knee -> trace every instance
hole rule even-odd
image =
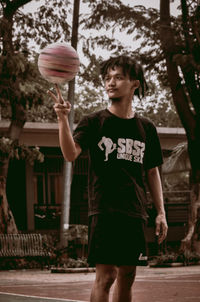
[[[115,277],[111,275],[107,275],[106,277],[105,275],[103,279],[102,277],[99,281],[99,286],[106,291],[108,291],[111,287],[115,280]]]
[[[118,276],[117,277],[119,283],[120,281],[121,285],[125,284],[127,288],[128,287],[131,287],[134,282],[136,274],[136,269],[135,267],[129,268],[120,268],[118,272]]]
[[[104,291],[108,292],[110,289],[116,278],[116,271],[112,270],[114,271],[107,272],[101,275],[96,276],[96,278],[95,282],[97,287],[102,289]]]

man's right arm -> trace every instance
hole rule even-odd
[[[68,118],[69,114],[71,110],[71,105],[68,101],[64,101],[59,88],[57,85],[55,86],[57,94],[55,94],[50,91],[48,91],[49,94],[54,101],[55,102],[54,107],[54,109],[57,115],[59,130],[59,140],[61,149],[65,160],[69,161],[73,161],[78,157],[81,152],[82,151],[80,146],[74,141],[71,131]]]
[[[70,128],[68,118],[67,116],[66,118],[61,120],[62,119],[58,118],[59,132],[59,140],[61,149],[65,160],[72,162],[73,161],[80,155],[81,151],[82,151],[80,146],[74,141]]]

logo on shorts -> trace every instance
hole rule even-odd
[[[142,261],[147,261],[148,259],[149,258],[141,253],[140,254],[139,259],[137,260]]]

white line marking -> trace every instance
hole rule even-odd
[[[170,279],[172,280],[166,279],[156,280],[150,279],[152,280],[140,279],[136,279],[135,283],[136,282],[140,282],[155,283],[165,283],[163,282],[168,283],[200,283],[200,280],[184,280]]]
[[[1,283],[0,288],[4,287],[2,288],[8,288],[13,287],[11,288],[27,287],[41,287],[41,283],[35,284],[31,284],[25,283],[27,284],[13,284],[15,285],[9,284],[2,284]],[[58,286],[59,284],[59,288],[61,286],[66,286],[66,283],[62,282],[64,283],[54,283],[46,284],[48,283],[43,283],[43,287],[47,287]],[[77,284],[77,282],[70,282],[69,284],[71,285],[72,284]],[[86,282],[80,282],[78,283],[85,284],[83,283],[88,284],[87,282]]]
[[[54,298],[39,296],[35,296],[29,295],[19,294],[4,292],[0,292],[0,294],[14,296],[25,297],[29,298],[42,299],[58,301],[71,302],[86,302],[86,301],[67,299],[58,298]]]

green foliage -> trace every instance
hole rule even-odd
[[[0,103],[2,108],[6,108],[6,114],[9,107],[12,108],[13,105],[20,102],[24,108],[30,107],[34,104],[39,104],[43,101],[44,90],[43,90],[46,85],[43,79],[38,78],[38,72],[36,64],[28,59],[25,55],[21,53],[17,53],[10,58],[9,55],[4,56],[0,56],[0,66],[1,74],[0,97]],[[11,115],[11,109],[10,112]]]
[[[172,96],[168,89],[168,83],[164,58],[160,45],[159,31],[160,27],[160,15],[158,10],[152,8],[146,9],[143,5],[135,6],[123,4],[121,0],[113,1],[86,0],[82,1],[88,5],[88,12],[80,15],[80,29],[79,42],[87,63],[81,64],[81,70],[77,78],[78,82],[76,89],[75,118],[76,122],[84,114],[104,107],[106,103],[105,96],[100,88],[101,82],[99,75],[99,61],[103,60],[105,48],[112,56],[123,53],[135,56],[144,65],[150,88],[149,92],[152,96],[148,108],[141,103],[138,108],[143,107],[145,114],[158,120],[157,125],[164,126],[173,126],[180,125],[176,116],[175,110],[171,104]],[[12,111],[8,103],[21,101],[27,112],[28,121],[56,121],[52,105],[46,96],[46,91],[50,85],[40,77],[37,67],[37,52],[49,43],[60,41],[70,42],[71,34],[72,2],[68,0],[63,1],[59,0],[55,1],[52,8],[52,2],[46,0],[37,11],[25,14],[20,7],[13,16],[13,41],[14,57],[0,57],[0,65],[3,66],[3,61],[8,61],[7,76],[0,88],[2,111],[2,116],[9,119]],[[191,66],[192,61],[196,67],[192,56],[184,52],[183,34],[181,16],[171,18],[172,27],[175,33],[176,45],[174,61],[185,66]],[[118,33],[123,33],[130,42],[125,45],[120,39]],[[167,97],[162,102],[158,102],[157,94],[163,94]],[[195,16],[196,0],[191,7],[191,15]],[[5,18],[1,18],[2,28],[7,28]],[[195,56],[199,58],[199,49],[196,45]],[[16,91],[16,78],[21,83]],[[194,23],[198,31],[199,23],[193,20]],[[159,81],[155,87],[154,83],[156,77]]]
[[[88,267],[87,260],[86,258],[77,258],[79,259],[68,258],[68,259],[64,261],[60,261],[57,265],[59,265],[59,267],[70,268],[84,268]]]
[[[71,32],[71,27],[70,22],[72,11],[71,1],[67,0],[61,0],[53,1],[53,7],[52,5],[52,1],[45,0],[44,4],[39,7],[35,12],[27,13],[26,14],[21,10],[17,11],[14,17],[14,26],[15,30],[14,39],[14,46],[21,51],[25,49],[29,52],[35,53],[36,47],[41,49],[48,44],[63,40],[61,41],[70,42]]]
[[[169,192],[173,192],[177,191],[181,192],[185,192],[189,190],[190,181],[189,180],[190,176],[188,171],[183,171],[185,172],[180,172],[169,174],[165,174],[163,178],[163,190]],[[185,200],[189,199],[189,197],[186,193],[182,193],[185,195],[183,196],[181,196],[180,199],[183,202]],[[174,195],[172,195],[171,198],[172,201],[175,201],[176,199]],[[168,199],[169,201],[169,198]]]
[[[60,246],[59,237],[57,233],[53,233],[46,236],[46,248],[50,253],[52,255],[51,264],[57,267],[87,267],[86,254],[86,246],[88,242],[88,226],[84,225],[70,225],[69,229],[64,234],[67,242],[67,246]]]
[[[35,12],[25,13],[21,9],[24,2],[16,1],[17,10],[13,5],[11,11],[10,6],[10,1],[1,2],[0,15],[0,22],[1,26],[0,35],[0,75],[1,79],[0,90],[0,96],[1,114],[2,118],[12,119],[12,117],[15,105],[20,103],[27,112],[27,117],[29,121],[55,121],[55,117],[52,106],[49,105],[49,101],[46,96],[46,92],[49,87],[49,83],[41,77],[37,66],[38,50],[44,47],[46,44],[58,41],[70,41],[71,33],[71,26],[69,25],[72,11],[71,5],[71,1],[62,1],[56,0],[53,7],[51,1],[47,1]]]
[[[88,227],[85,225],[80,225],[76,224],[78,225],[70,225],[70,227],[66,232],[65,230],[65,235],[68,241],[73,241],[79,239],[82,243],[83,244],[87,244],[88,238]]]
[[[84,28],[87,29],[94,29],[99,30],[105,29],[107,32],[112,31],[113,34],[118,31],[124,33],[130,41],[130,46],[124,45],[123,50],[121,47],[121,43],[116,43],[116,38],[114,42],[116,45],[115,52],[116,54],[121,52],[121,50],[125,51],[130,50],[132,55],[137,55],[147,68],[156,71],[159,78],[163,80],[163,83],[167,84],[164,56],[160,44],[160,14],[157,9],[151,8],[146,9],[145,7],[140,5],[134,6],[124,4],[119,0],[114,2],[105,0],[101,1],[96,0],[94,1],[86,1],[94,13],[85,21]],[[181,15],[176,17],[171,16],[172,29],[175,35],[176,45],[174,51],[178,54],[186,55],[184,49],[185,46],[184,41],[184,34]],[[101,35],[98,34],[94,37],[90,37],[90,45],[91,47],[95,45],[103,46],[107,48],[109,44],[112,45],[113,39],[106,39],[104,43]],[[200,23],[196,22],[198,15],[196,10],[197,6],[197,1],[194,1],[190,8],[190,12],[191,20],[196,27],[197,32]],[[133,52],[134,41],[140,42],[138,48]],[[192,43],[196,46],[195,37]]]
[[[178,253],[172,252],[168,252],[160,255],[154,258],[152,261],[153,266],[155,266],[160,267],[169,265],[175,263],[181,263],[185,265],[196,264],[198,264],[200,260],[200,254],[197,254],[199,253],[188,251],[190,252],[184,253],[180,252]]]
[[[43,154],[40,152],[39,147],[29,147],[23,144],[21,144],[17,143],[9,138],[5,137],[1,137],[0,140],[0,156],[1,160],[5,158],[16,158],[17,160],[22,159],[26,160],[32,165],[33,165],[35,161],[43,162],[44,158]]]
[[[107,102],[103,93],[103,89],[99,88],[98,90],[89,86],[88,84],[83,91],[77,93],[75,103],[74,110],[75,108],[75,115],[74,119],[75,123],[79,122],[83,115],[95,111],[100,110],[106,107],[108,100]]]
[[[86,1],[93,12],[91,16],[87,18],[83,28],[96,30],[96,35],[90,36],[89,41],[87,43],[94,52],[96,51],[96,44],[100,48],[106,48],[113,55],[119,54],[123,52],[133,56],[140,60],[146,69],[146,75],[150,74],[150,92],[153,96],[155,92],[152,83],[152,78],[158,78],[160,89],[164,91],[170,87],[167,76],[165,59],[160,40],[160,14],[158,10],[151,8],[146,9],[144,6],[135,6],[123,4],[121,0],[115,1],[97,1],[99,0],[90,1]],[[198,115],[199,110],[199,106],[195,100],[199,99],[199,76],[200,48],[199,44],[200,24],[200,10],[197,0],[192,2],[186,1],[186,12],[188,8],[188,15],[184,16],[184,11],[182,10],[182,15],[176,17],[170,16],[171,27],[175,38],[175,43],[170,49],[171,55],[174,61],[180,68],[180,80],[182,77],[182,83],[187,91]],[[122,45],[121,41],[116,40],[120,32],[126,36],[129,41],[126,45]],[[173,111],[169,110],[171,106],[170,102],[167,111],[170,115],[171,122],[176,124],[176,120]],[[99,34],[100,29],[106,31],[106,39]],[[168,93],[168,99],[171,103],[172,98],[171,93]],[[168,124],[166,119],[158,124]],[[133,45],[137,41],[138,48]],[[160,111],[164,112],[161,107]],[[193,73],[188,74],[188,71]]]
[[[89,68],[82,74],[88,81],[93,82],[95,87],[100,84],[98,71],[99,61],[103,60],[102,51],[106,50],[112,55],[126,54],[135,57],[144,67],[149,88],[149,92],[147,98],[138,103],[134,101],[135,109],[146,116],[152,118],[157,126],[167,126],[175,127],[180,124],[174,107],[172,104],[172,97],[168,85],[165,63],[163,54],[159,44],[159,31],[160,27],[159,20],[160,16],[158,11],[151,8],[147,9],[142,6],[129,6],[124,4],[120,1],[107,1],[85,1],[93,12],[83,23],[83,28],[87,30],[92,30],[92,35],[87,39],[83,41],[83,46],[84,55],[89,59]],[[129,43],[125,43],[120,40],[120,33],[123,33]],[[179,24],[175,18],[172,19],[174,23]],[[100,32],[103,32],[101,36]],[[135,45],[138,45],[137,49]]]
[[[11,151],[13,142],[11,139],[5,137],[1,137],[0,140],[0,144],[1,156],[4,157],[8,157]]]
[[[150,92],[148,92],[147,97],[141,100],[135,100],[134,103],[135,110],[141,114],[142,115],[152,120],[157,127],[182,127],[181,123],[178,117],[173,103],[170,95],[167,90],[165,90],[165,94],[159,86],[155,87],[154,88],[154,83],[150,88]],[[152,95],[150,93],[154,92]]]
[[[84,14],[80,16],[80,26],[83,32],[88,28],[93,30],[89,37],[79,36],[79,41],[82,45],[82,51],[88,63],[87,65],[81,64],[81,70],[78,79],[75,107],[75,121],[78,121],[82,115],[102,108],[107,104],[103,89],[99,88],[102,84],[99,75],[99,61],[104,60],[100,49],[106,49],[113,55],[121,53],[132,54],[142,61],[149,68],[150,64],[161,78],[161,75],[158,54],[160,49],[157,45],[158,38],[159,16],[158,12],[153,9],[146,10],[143,6],[133,7],[122,4],[119,0],[114,2],[110,1],[99,1],[88,1],[89,9],[93,9],[95,13],[91,13],[89,18],[85,18]],[[27,121],[45,122],[57,121],[52,107],[52,103],[46,96],[46,91],[50,86],[47,81],[43,80],[40,75],[37,68],[37,52],[47,44],[58,41],[66,41],[70,42],[71,32],[71,25],[72,6],[71,1],[67,1],[56,0],[53,9],[51,1],[46,1],[37,11],[25,14],[20,8],[14,15],[13,24],[13,48],[15,52],[14,57],[2,56],[0,59],[0,63],[7,62],[3,85],[0,86],[1,97],[2,117],[7,119],[11,118],[12,112],[10,104],[17,102],[21,102],[27,110]],[[152,45],[151,55],[137,49],[133,51],[134,40],[144,38],[141,50],[146,49],[144,45]],[[129,47],[125,46],[114,34],[115,31],[123,32],[127,34],[131,42]],[[158,125],[163,125],[166,121],[159,118]],[[106,34],[99,34],[99,28],[106,30]],[[152,95],[157,90],[150,84]],[[150,105],[148,113],[154,116],[157,112],[151,112]],[[16,80],[19,81],[19,89],[16,89]],[[2,18],[1,20],[6,28],[6,21]],[[155,95],[153,100],[157,101]],[[96,28],[96,34],[93,33]]]
[[[143,64],[149,68],[156,70],[158,74],[162,69],[160,62],[164,60],[159,44],[159,12],[155,9],[151,8],[147,9],[143,6],[129,6],[124,4],[120,1],[107,1],[89,1],[88,5],[93,10],[93,14],[86,20],[84,28],[89,29],[95,28],[97,30],[104,29],[113,33],[117,31],[124,33],[130,41],[129,46],[123,44],[123,48],[119,40],[115,39],[102,39],[98,32],[95,37],[90,37],[91,42],[90,46],[97,45],[102,46],[108,49],[111,44],[113,48],[112,51],[113,55],[126,52],[142,60]],[[138,39],[140,42],[138,48],[134,51],[134,43]]]

